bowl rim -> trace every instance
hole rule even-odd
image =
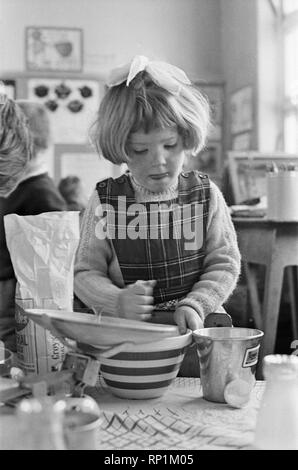
[[[171,350],[180,349],[189,345],[192,343],[192,330],[188,329],[186,333],[182,335],[167,337],[159,340],[153,341],[146,343],[138,343],[132,344],[123,352],[128,353],[160,352]],[[101,359],[101,361],[104,359],[112,359],[116,356],[109,356],[111,357]]]
[[[99,326],[103,328],[115,328],[121,330],[127,330],[125,329],[133,330],[137,332],[154,332],[163,334],[176,332],[177,325],[160,324],[147,322],[119,317],[114,317],[103,314],[100,317],[93,314],[63,310],[34,308],[32,309],[26,307],[25,312],[31,320],[39,319],[42,323],[43,315],[47,315],[52,320],[67,324]]]
[[[195,341],[200,338],[209,339],[213,341],[227,341],[231,340],[240,341],[245,341],[249,340],[262,338],[264,336],[264,332],[262,330],[254,328],[236,327],[211,327],[209,328],[202,328],[192,331],[194,340]],[[215,337],[208,333],[209,330],[211,332],[219,329],[223,331],[234,329],[232,330],[240,333],[240,331],[244,334],[244,330],[248,331],[254,331],[255,333],[249,336],[245,337],[240,335],[238,336],[225,337],[219,338],[221,337]],[[203,334],[200,333],[203,332]]]

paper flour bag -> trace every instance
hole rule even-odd
[[[63,361],[65,350],[64,345],[47,330],[36,324],[25,315],[24,309],[29,308],[59,309],[73,311],[73,271],[75,255],[79,240],[79,212],[48,212],[33,216],[19,216],[15,214],[11,214],[4,217],[6,239],[17,281],[16,292],[16,329],[17,351],[19,366],[27,373],[34,373],[41,374],[57,370]]]

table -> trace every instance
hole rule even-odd
[[[160,398],[149,400],[123,400],[112,395],[100,379],[96,387],[88,389],[88,393],[97,401],[103,412],[103,423],[97,434],[98,449],[111,450],[163,450],[167,449],[178,450],[208,450],[231,449],[248,449],[252,446],[257,412],[264,387],[264,382],[257,381],[248,404],[242,409],[232,408],[225,404],[219,404],[206,401],[202,397],[200,378],[180,378],[176,379],[164,395]],[[0,449],[11,448],[17,423],[14,415],[0,415]]]
[[[238,238],[239,247],[243,259],[252,311],[256,327],[264,331],[264,337],[260,352],[259,365],[266,354],[274,353],[278,322],[281,295],[285,269],[289,286],[293,338],[298,339],[297,321],[298,309],[298,281],[297,277],[298,255],[298,222],[274,222],[259,218],[240,218],[233,218]],[[259,300],[255,267],[250,263],[265,265],[266,269],[263,304]]]

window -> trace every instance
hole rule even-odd
[[[282,6],[283,8],[283,17],[282,21],[284,34],[283,33],[284,70],[284,150],[289,153],[298,153],[298,50],[297,46],[298,42],[298,0],[283,0]]]

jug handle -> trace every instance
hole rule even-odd
[[[232,320],[231,316],[228,313],[224,312],[214,312],[209,314],[205,317],[204,324],[204,328],[219,327],[233,327]]]

